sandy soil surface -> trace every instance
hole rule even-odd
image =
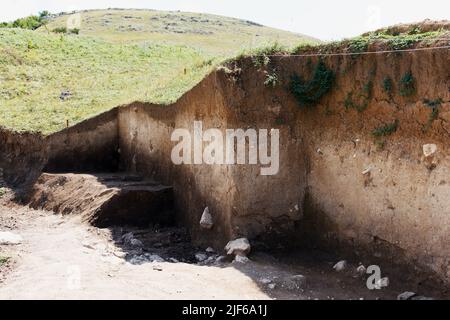
[[[332,267],[334,262],[331,258],[306,255],[288,255],[276,256],[261,252],[252,252],[250,263],[234,263],[229,260],[215,261],[219,254],[207,253],[204,248],[195,248],[191,246],[180,229],[142,230],[121,228],[99,229],[81,222],[78,216],[69,217],[9,204],[1,204],[0,209],[0,231],[10,231],[21,235],[24,241],[19,245],[0,245],[0,256],[9,257],[8,261],[0,266],[0,299],[305,299],[395,299],[400,292],[400,288],[391,287],[380,290],[367,290],[365,279],[355,275],[355,266],[349,266],[349,272],[337,273]],[[144,248],[129,248],[122,240],[124,235],[131,231],[142,242]],[[156,254],[164,258],[165,262],[136,261],[136,256]],[[211,264],[196,261],[195,254],[201,252],[210,258]]]

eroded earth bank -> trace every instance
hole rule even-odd
[[[450,282],[450,91],[448,37],[442,39],[417,42],[406,50],[391,51],[383,40],[357,46],[346,44],[312,49],[304,48],[294,55],[276,52],[265,52],[253,57],[245,57],[229,62],[208,76],[173,105],[161,106],[136,102],[116,109],[52,135],[30,142],[33,148],[24,152],[17,137],[3,132],[2,165],[5,182],[17,186],[14,204],[4,205],[15,210],[28,210],[31,216],[43,211],[43,220],[59,225],[60,216],[51,216],[45,212],[52,211],[91,223],[98,234],[107,232],[103,240],[121,246],[127,231],[141,232],[150,225],[172,235],[182,232],[180,243],[187,246],[181,255],[160,249],[176,244],[172,238],[150,242],[139,255],[132,251],[118,258],[129,262],[133,258],[158,254],[164,258],[162,271],[152,269],[156,278],[148,281],[160,281],[172,273],[179,283],[178,272],[188,272],[189,277],[228,277],[226,273],[239,271],[230,293],[218,292],[214,297],[240,297],[240,291],[232,291],[241,284],[250,298],[394,298],[404,290],[417,291],[439,298],[448,298],[447,288]],[[225,129],[279,129],[279,172],[274,175],[260,175],[261,165],[173,164],[171,155],[175,142],[170,140],[174,129],[183,128],[193,131],[194,121],[202,121],[203,129],[216,128],[225,134]],[[247,237],[252,245],[249,262],[240,264],[220,259],[227,241]],[[365,285],[366,276],[356,272],[359,262],[366,266],[379,265],[383,274],[389,274],[390,285],[381,290],[369,291]],[[207,206],[213,221],[212,229],[202,228],[199,222]],[[344,258],[350,262],[342,274],[333,270],[333,265]],[[180,262],[184,271],[173,269],[170,258]],[[60,223],[74,232],[73,219]],[[28,204],[35,209],[17,208],[17,202]],[[360,50],[361,54],[332,55]],[[209,247],[206,257],[195,256]],[[207,260],[211,262],[210,267],[197,265]],[[128,275],[124,273],[120,279],[126,281]],[[7,286],[0,291],[9,294]],[[33,223],[42,220],[33,217]]]

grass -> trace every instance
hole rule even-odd
[[[250,48],[260,47],[276,41],[284,46],[293,46],[304,40],[316,40],[306,36],[286,31],[271,28],[249,21],[208,14],[146,10],[137,10],[112,9],[108,10],[93,10],[80,12],[81,18],[80,35],[93,36],[112,43],[161,43],[172,45],[193,46],[209,54],[231,56],[236,55],[239,51]],[[55,18],[48,22],[47,28],[39,28],[43,32],[60,27],[65,27],[70,14],[65,14]]]
[[[220,61],[244,51],[277,41],[281,46],[294,44],[309,38],[293,33],[265,27],[249,21],[211,15],[179,12],[164,12],[148,10],[111,10],[81,11],[81,25],[75,29],[67,29],[66,22],[70,15],[66,14],[46,16],[46,24],[34,31],[14,28],[0,28],[0,125],[20,131],[38,131],[48,134],[64,129],[67,122],[72,125],[119,105],[137,101],[165,104],[173,102],[207,75]],[[276,79],[271,79],[270,84],[274,83]]]
[[[198,82],[214,67],[215,58],[188,47],[160,45],[120,45],[75,35],[44,34],[22,29],[0,29],[0,124],[18,130],[40,131],[46,134],[57,131],[65,127],[67,119],[71,125],[119,105],[138,100],[166,104],[174,101]],[[59,99],[62,91],[67,91],[71,94],[64,100]]]
[[[0,267],[4,264],[6,264],[9,260],[10,258],[8,257],[0,256]]]

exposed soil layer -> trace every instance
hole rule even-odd
[[[42,174],[34,185],[29,202],[31,207],[48,210],[65,215],[70,214],[82,215],[83,220],[99,227],[105,227],[113,225],[134,225],[147,227],[154,224],[163,225],[174,225],[173,208],[173,195],[171,187],[161,185],[152,181],[142,179],[136,176],[121,174]]]
[[[35,178],[48,157],[47,170],[121,170],[169,185],[174,188],[121,192],[121,186],[109,188],[107,179],[83,175],[42,175],[33,192],[31,202],[33,206],[63,213],[81,213],[85,220],[102,225],[143,222],[129,214],[130,204],[140,203],[135,212],[143,212],[144,206],[162,214],[172,200],[176,224],[187,227],[194,244],[221,249],[228,240],[245,236],[258,247],[290,247],[317,246],[348,253],[357,257],[374,257],[380,263],[409,267],[443,286],[450,284],[450,139],[450,69],[448,48],[430,50],[346,56],[301,57],[282,54],[268,57],[246,58],[231,62],[211,74],[173,105],[163,106],[135,102],[46,138],[45,144],[34,135],[21,140],[11,135],[1,136],[7,142],[2,160],[7,179],[16,185]],[[171,160],[171,153],[176,142],[170,140],[173,129],[182,128],[193,132],[193,121],[202,121],[204,129],[278,129],[280,133],[279,172],[272,176],[260,176],[261,165],[175,165]],[[329,90],[313,104],[306,104],[293,94],[293,74],[307,83],[313,78],[319,64],[332,71],[334,78]],[[212,230],[202,229],[199,224],[201,214],[207,205],[215,221]],[[448,40],[416,42],[414,47],[424,49],[448,44]],[[433,144],[437,148],[432,155],[424,155],[425,144]],[[370,51],[385,49],[386,43],[373,43]],[[276,78],[276,83],[267,83],[269,75]],[[149,215],[145,223],[162,222],[151,220]],[[36,146],[26,151],[36,138]],[[33,173],[28,178],[26,169]],[[11,173],[17,171],[16,179]],[[153,201],[145,203],[147,197]]]

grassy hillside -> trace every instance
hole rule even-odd
[[[67,121],[71,125],[119,105],[138,100],[159,103],[171,103],[198,82],[222,59],[236,54],[242,50],[277,41],[285,45],[297,45],[305,42],[305,37],[291,33],[264,27],[251,22],[210,15],[175,12],[162,12],[147,10],[94,10],[81,13],[80,33],[56,33],[53,29],[65,27],[69,15],[63,14],[51,17],[47,24],[34,31],[21,29],[0,28],[0,125],[19,130],[30,130],[50,133],[65,128]]]
[[[20,29],[0,29],[0,124],[18,130],[36,130],[48,133],[63,129],[68,119],[70,125],[118,105],[137,100],[165,103],[173,101],[199,81],[211,70],[213,62],[210,58],[191,48],[179,46],[155,45],[122,45],[109,43],[99,40],[71,35],[44,34]]]
[[[160,43],[191,46],[216,55],[233,55],[243,49],[262,46],[276,41],[285,46],[297,45],[299,42],[315,40],[309,37],[260,25],[253,22],[215,15],[180,12],[170,12],[147,10],[95,10],[80,12],[81,18],[80,34],[98,37],[112,43],[142,43],[155,42]],[[39,28],[44,32],[58,28],[65,27],[70,14],[64,14],[57,17],[53,17],[46,27]]]

